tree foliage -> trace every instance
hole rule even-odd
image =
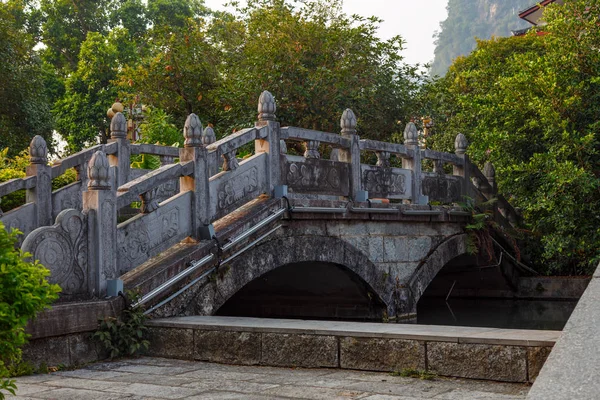
[[[600,57],[599,0],[573,0],[562,6],[553,5],[546,8],[544,16],[548,24],[543,28],[547,35],[538,36],[532,31],[528,36],[479,41],[477,49],[469,56],[457,59],[444,78],[428,86],[423,101],[431,104],[439,133],[430,140],[436,148],[448,150],[457,132],[462,131],[470,138],[469,154],[477,162],[492,161],[496,167],[498,183],[502,192],[511,194],[511,201],[522,208],[524,219],[539,242],[528,250],[539,267],[547,272],[574,273],[590,272],[600,259],[600,170],[598,161],[600,117]]]
[[[35,42],[32,35],[27,31],[27,20],[21,5],[12,2],[0,8],[0,59],[4,60],[0,65],[0,148],[10,147],[11,156],[17,154],[19,150],[24,149],[35,135],[42,135],[51,145],[52,122],[48,98],[44,88],[43,69],[41,61],[33,49]]]

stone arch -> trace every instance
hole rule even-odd
[[[262,243],[242,255],[230,263],[220,267],[221,271],[218,278],[199,288],[193,306],[194,310],[187,309],[197,315],[212,315],[236,293],[246,285],[254,280],[275,269],[286,265],[311,261],[342,265],[361,278],[370,290],[387,308],[388,315],[394,315],[393,284],[388,274],[379,268],[363,253],[345,241],[336,237],[320,236],[289,236],[276,238]]]
[[[410,307],[415,313],[417,303],[429,285],[443,267],[449,262],[455,258],[462,255],[467,254],[467,246],[468,234],[459,234],[451,237],[439,244],[417,267],[411,276],[408,282],[408,288],[410,292]]]

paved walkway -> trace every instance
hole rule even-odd
[[[529,389],[528,385],[466,380],[437,378],[430,381],[392,376],[386,373],[380,373],[326,369],[301,369],[237,366],[144,357],[113,362],[93,364],[78,370],[17,378],[18,397],[8,396],[10,400],[25,399],[95,400],[128,399],[134,400],[148,399],[253,399],[257,400],[280,399],[294,399],[333,400],[337,399],[400,400],[442,399],[447,400],[503,400],[524,399]]]

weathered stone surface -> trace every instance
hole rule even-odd
[[[163,328],[154,328],[150,327],[148,330],[148,339],[150,343],[147,353],[152,356],[182,359],[194,359],[193,348],[193,332],[191,329]]]
[[[382,338],[367,338],[345,337],[340,339],[340,367],[350,369],[378,371],[399,371],[406,368],[411,368],[425,370],[425,348],[423,343],[415,340],[386,339]]]
[[[40,339],[28,342],[23,348],[23,359],[38,367],[43,364],[47,366],[70,365],[69,348],[69,343],[68,336],[62,336],[60,337],[56,337]]]
[[[527,350],[528,376],[529,382],[533,383],[536,379],[539,373],[550,353],[552,349],[551,347],[529,347]]]
[[[347,163],[312,158],[308,159],[297,157],[288,156],[281,164],[282,171],[282,183],[287,185],[291,193],[312,193],[330,195],[349,196],[349,183],[350,169]]]
[[[77,366],[100,360],[109,357],[108,353],[99,342],[92,337],[93,333],[86,333],[69,335],[68,341],[69,345],[70,361],[70,366]]]
[[[277,334],[273,333],[266,333],[262,335],[262,349],[261,364],[265,365],[315,368],[320,367],[338,367],[339,362],[338,357],[338,343],[336,337],[332,336],[308,335]]]
[[[61,286],[63,296],[86,296],[93,293],[93,282],[89,275],[87,254],[88,250],[87,219],[79,210],[69,209],[61,212],[56,219],[56,223],[52,226],[39,227],[26,237],[22,246],[23,250],[32,254],[34,259],[39,261],[52,272],[48,280]]]
[[[527,382],[527,351],[524,347],[495,345],[428,342],[427,349],[428,369],[440,375],[479,379],[484,379],[511,382]]]
[[[554,347],[530,392],[529,398],[533,400],[557,400],[566,399],[573,400],[596,399],[599,393],[598,380],[600,373],[600,306],[600,280],[595,275],[592,279],[566,325],[560,338]]]
[[[198,360],[214,362],[252,365],[259,364],[261,357],[261,338],[260,334],[247,332],[236,332],[208,331],[194,330],[194,358]]]

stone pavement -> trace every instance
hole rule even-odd
[[[431,380],[397,377],[382,373],[327,369],[301,369],[246,366],[236,366],[156,358],[145,357],[111,362],[93,364],[78,370],[57,372],[50,374],[29,376],[17,378],[18,397],[8,396],[10,400],[39,399],[76,400],[147,399],[264,399],[319,399],[412,400],[430,399],[449,400],[503,400],[524,399],[529,389],[528,385],[469,380],[438,378]]]

